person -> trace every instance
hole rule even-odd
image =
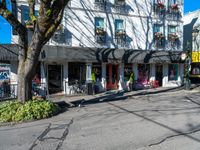
[[[36,74],[33,79],[33,82],[36,84],[40,84],[40,80],[38,74]]]

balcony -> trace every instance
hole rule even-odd
[[[126,47],[126,31],[123,29],[115,31],[115,42],[118,48],[119,47]]]
[[[169,46],[167,46],[169,50],[177,50],[180,46],[180,42],[178,34],[174,33],[170,33],[169,35],[168,33],[168,44],[167,45]]]
[[[115,2],[114,9],[116,13],[126,13],[127,12],[126,9],[126,4],[125,0],[115,0]]]
[[[106,7],[106,3],[105,0],[95,0],[94,5],[95,10],[104,11],[105,11]]]
[[[155,3],[154,6],[154,10],[155,14],[159,15],[160,17],[164,17],[165,13],[165,4],[160,2],[161,3]]]
[[[97,29],[96,27],[95,34],[95,38],[97,43],[101,44],[105,44],[106,42],[106,31],[102,28],[98,27]]]
[[[181,17],[180,9],[178,4],[174,4],[169,6],[168,7],[168,13],[167,18],[173,20],[179,20]]]
[[[165,46],[165,37],[162,32],[158,32],[154,33],[154,47],[157,48],[164,48]]]

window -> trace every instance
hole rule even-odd
[[[92,73],[94,73],[96,81],[97,82],[101,82],[102,74],[101,76],[102,70],[102,68],[100,63],[93,63],[92,66]]]
[[[105,44],[106,42],[106,31],[104,29],[104,18],[100,18],[98,17],[96,18],[95,19],[95,34],[96,42],[100,44]]]
[[[123,22],[125,21],[118,19],[116,19],[115,22],[115,31],[123,30],[124,29],[124,25]]]
[[[24,23],[25,21],[29,21],[30,19],[29,12],[29,8],[28,7],[24,7],[23,10],[23,14],[22,15]],[[37,9],[35,12],[35,13],[36,18],[39,14],[39,11]]]
[[[174,4],[176,4],[176,0],[168,0],[168,5],[170,6]]]
[[[200,64],[198,63],[192,63],[191,68],[191,74],[194,75],[200,75]]]
[[[96,28],[100,28],[104,29],[104,18],[100,18],[99,17],[95,18],[95,26]]]
[[[124,75],[125,81],[129,81],[131,74],[132,72],[133,74],[132,65],[133,64],[125,64],[124,69]]]
[[[17,18],[17,6],[16,1],[12,1],[12,11],[13,15]],[[17,32],[13,29],[12,33],[13,31],[13,35],[17,35]]]
[[[73,62],[69,62],[69,85],[72,85],[78,83],[76,82],[80,83],[84,83],[86,80],[86,67],[85,63],[79,63]]]
[[[163,32],[163,28],[161,24],[154,24],[154,30],[153,28],[154,33],[159,32]]]
[[[169,81],[178,80],[178,64],[169,64],[168,75],[168,77]]]
[[[168,26],[168,32],[169,34],[176,33],[176,26]]]
[[[138,81],[142,83],[147,83],[149,81],[150,75],[150,64],[138,64]]]

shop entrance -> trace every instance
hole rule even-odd
[[[118,76],[118,65],[112,64],[107,64],[106,67],[106,88],[107,90],[111,90],[118,89],[118,79],[119,81]]]
[[[60,65],[48,65],[48,84],[49,92],[50,94],[54,94],[62,91],[62,66]]]
[[[160,64],[156,64],[156,68],[155,66],[156,72],[156,79],[159,83],[159,86],[162,86],[163,72],[163,65]]]

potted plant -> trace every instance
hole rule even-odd
[[[27,20],[26,22],[25,20],[25,24],[28,29],[33,29],[34,26],[32,21],[31,20]]]
[[[134,83],[135,79],[135,76],[133,72],[131,73],[128,83],[129,81],[129,85],[128,85],[130,90],[131,90],[132,92]]]

